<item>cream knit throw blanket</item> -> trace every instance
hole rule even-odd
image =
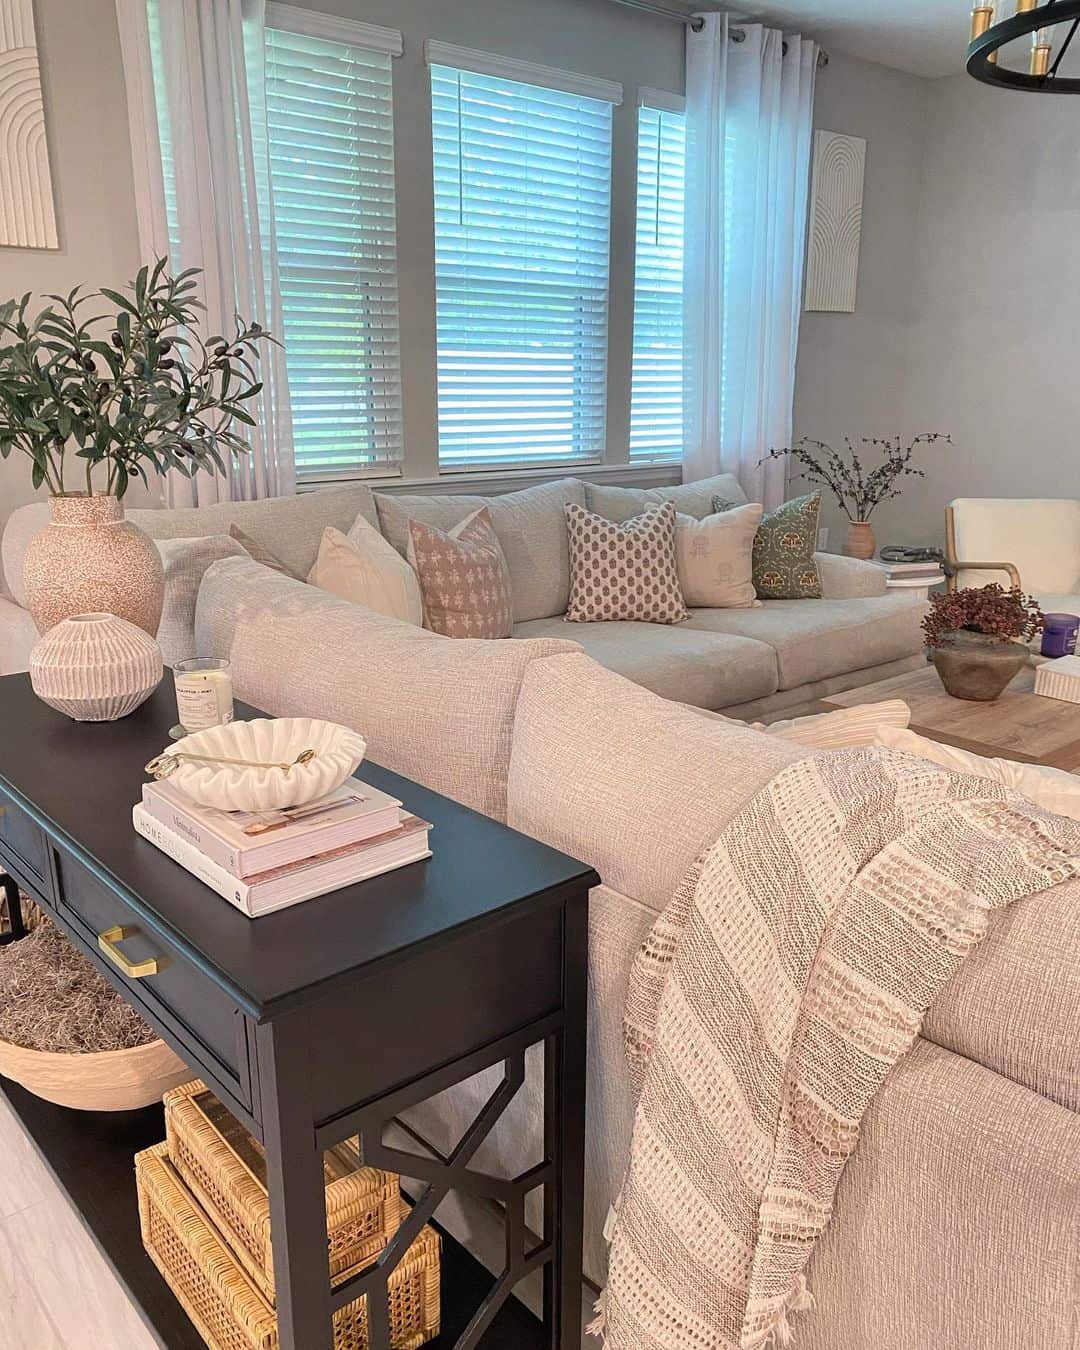
[[[857,1142],[861,1118],[889,1070],[913,1044],[932,998],[986,933],[990,912],[1080,873],[1080,825],[1042,812],[1004,787],[878,747],[807,758],[785,769],[758,794],[703,855],[651,932],[632,972],[625,1022],[628,1057],[639,1098],[628,1170],[612,1223],[609,1279],[594,1332],[604,1334],[606,1350],[743,1350],[791,1341],[790,1313],[814,1306],[802,1270],[830,1218],[837,1181]]]

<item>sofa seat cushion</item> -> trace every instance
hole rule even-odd
[[[514,625],[514,638],[572,638],[598,663],[662,697],[706,708],[719,708],[773,694],[777,688],[776,658],[771,646],[744,637],[693,630],[686,624],[670,626],[630,621],[618,621],[568,624],[560,617]]]
[[[584,483],[571,477],[496,496],[375,493],[380,527],[384,535],[403,556],[407,556],[410,518],[446,532],[485,505],[507,561],[512,585],[514,620],[520,622],[560,615],[567,609],[570,584],[569,555],[565,510],[567,504],[585,505]]]
[[[779,690],[791,689],[804,684],[900,659],[921,651],[924,645],[920,624],[926,605],[909,597],[885,596],[840,600],[770,600],[755,610],[696,609],[682,627],[717,634],[736,635],[768,644],[776,652]]]
[[[360,484],[299,495],[240,502],[223,502],[196,508],[159,509],[141,508],[128,510],[127,517],[154,539],[187,538],[227,534],[234,523],[256,543],[279,560],[294,577],[306,577],[317,557],[323,529],[329,525],[346,533],[360,513],[373,525],[378,525],[373,495],[366,485]],[[4,574],[13,597],[25,607],[26,599],[22,576],[24,552],[31,539],[48,523],[50,510],[47,502],[34,502],[13,512],[5,529],[2,546]]]
[[[584,484],[585,504],[588,509],[610,520],[620,523],[652,507],[671,501],[679,512],[699,520],[713,513],[712,500],[715,495],[721,495],[736,504],[744,504],[747,499],[736,477],[730,474],[721,474],[709,478],[685,484],[646,489],[605,485],[588,482]]]

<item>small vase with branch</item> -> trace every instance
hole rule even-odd
[[[901,496],[902,488],[897,484],[906,476],[926,477],[924,471],[911,462],[920,448],[941,442],[952,445],[951,435],[942,433],[922,433],[906,443],[900,435],[888,438],[860,437],[861,455],[850,438],[845,437],[845,451],[839,451],[821,441],[805,437],[790,447],[773,449],[761,460],[787,457],[796,466],[793,477],[827,488],[834,496],[850,524],[844,553],[864,560],[873,557],[876,545],[869,516],[881,502]],[[871,467],[864,465],[864,456],[880,460]]]
[[[190,478],[202,471],[225,472],[227,462],[251,449],[242,429],[256,425],[243,405],[262,389],[255,370],[261,344],[274,338],[257,323],[237,320],[233,334],[202,336],[194,268],[171,277],[162,258],[152,267],[143,267],[124,292],[107,289],[46,296],[47,307],[30,314],[30,293],[0,305],[0,459],[21,453],[29,460],[32,486],[50,493],[52,524],[32,540],[23,563],[29,610],[41,632],[73,614],[102,610],[130,620],[154,635],[160,618],[163,590],[161,559],[151,541],[124,517],[122,501],[132,481],[174,470]]]

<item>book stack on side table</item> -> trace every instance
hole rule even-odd
[[[351,780],[324,798],[301,807],[261,813],[227,812],[200,806],[165,780],[144,784],[142,801],[133,808],[134,829],[249,917],[264,915],[430,856],[428,823],[404,810],[400,801],[356,779]]]
[[[884,561],[878,556],[870,561],[885,573],[887,589],[891,592],[906,592],[926,598],[930,588],[943,582],[945,578],[940,562],[934,560],[919,562]]]

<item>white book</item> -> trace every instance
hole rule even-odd
[[[313,898],[431,856],[428,846],[429,823],[403,812],[397,828],[379,836],[302,863],[275,868],[246,879],[238,879],[147,812],[140,803],[132,809],[133,825],[138,833],[251,919]]]

